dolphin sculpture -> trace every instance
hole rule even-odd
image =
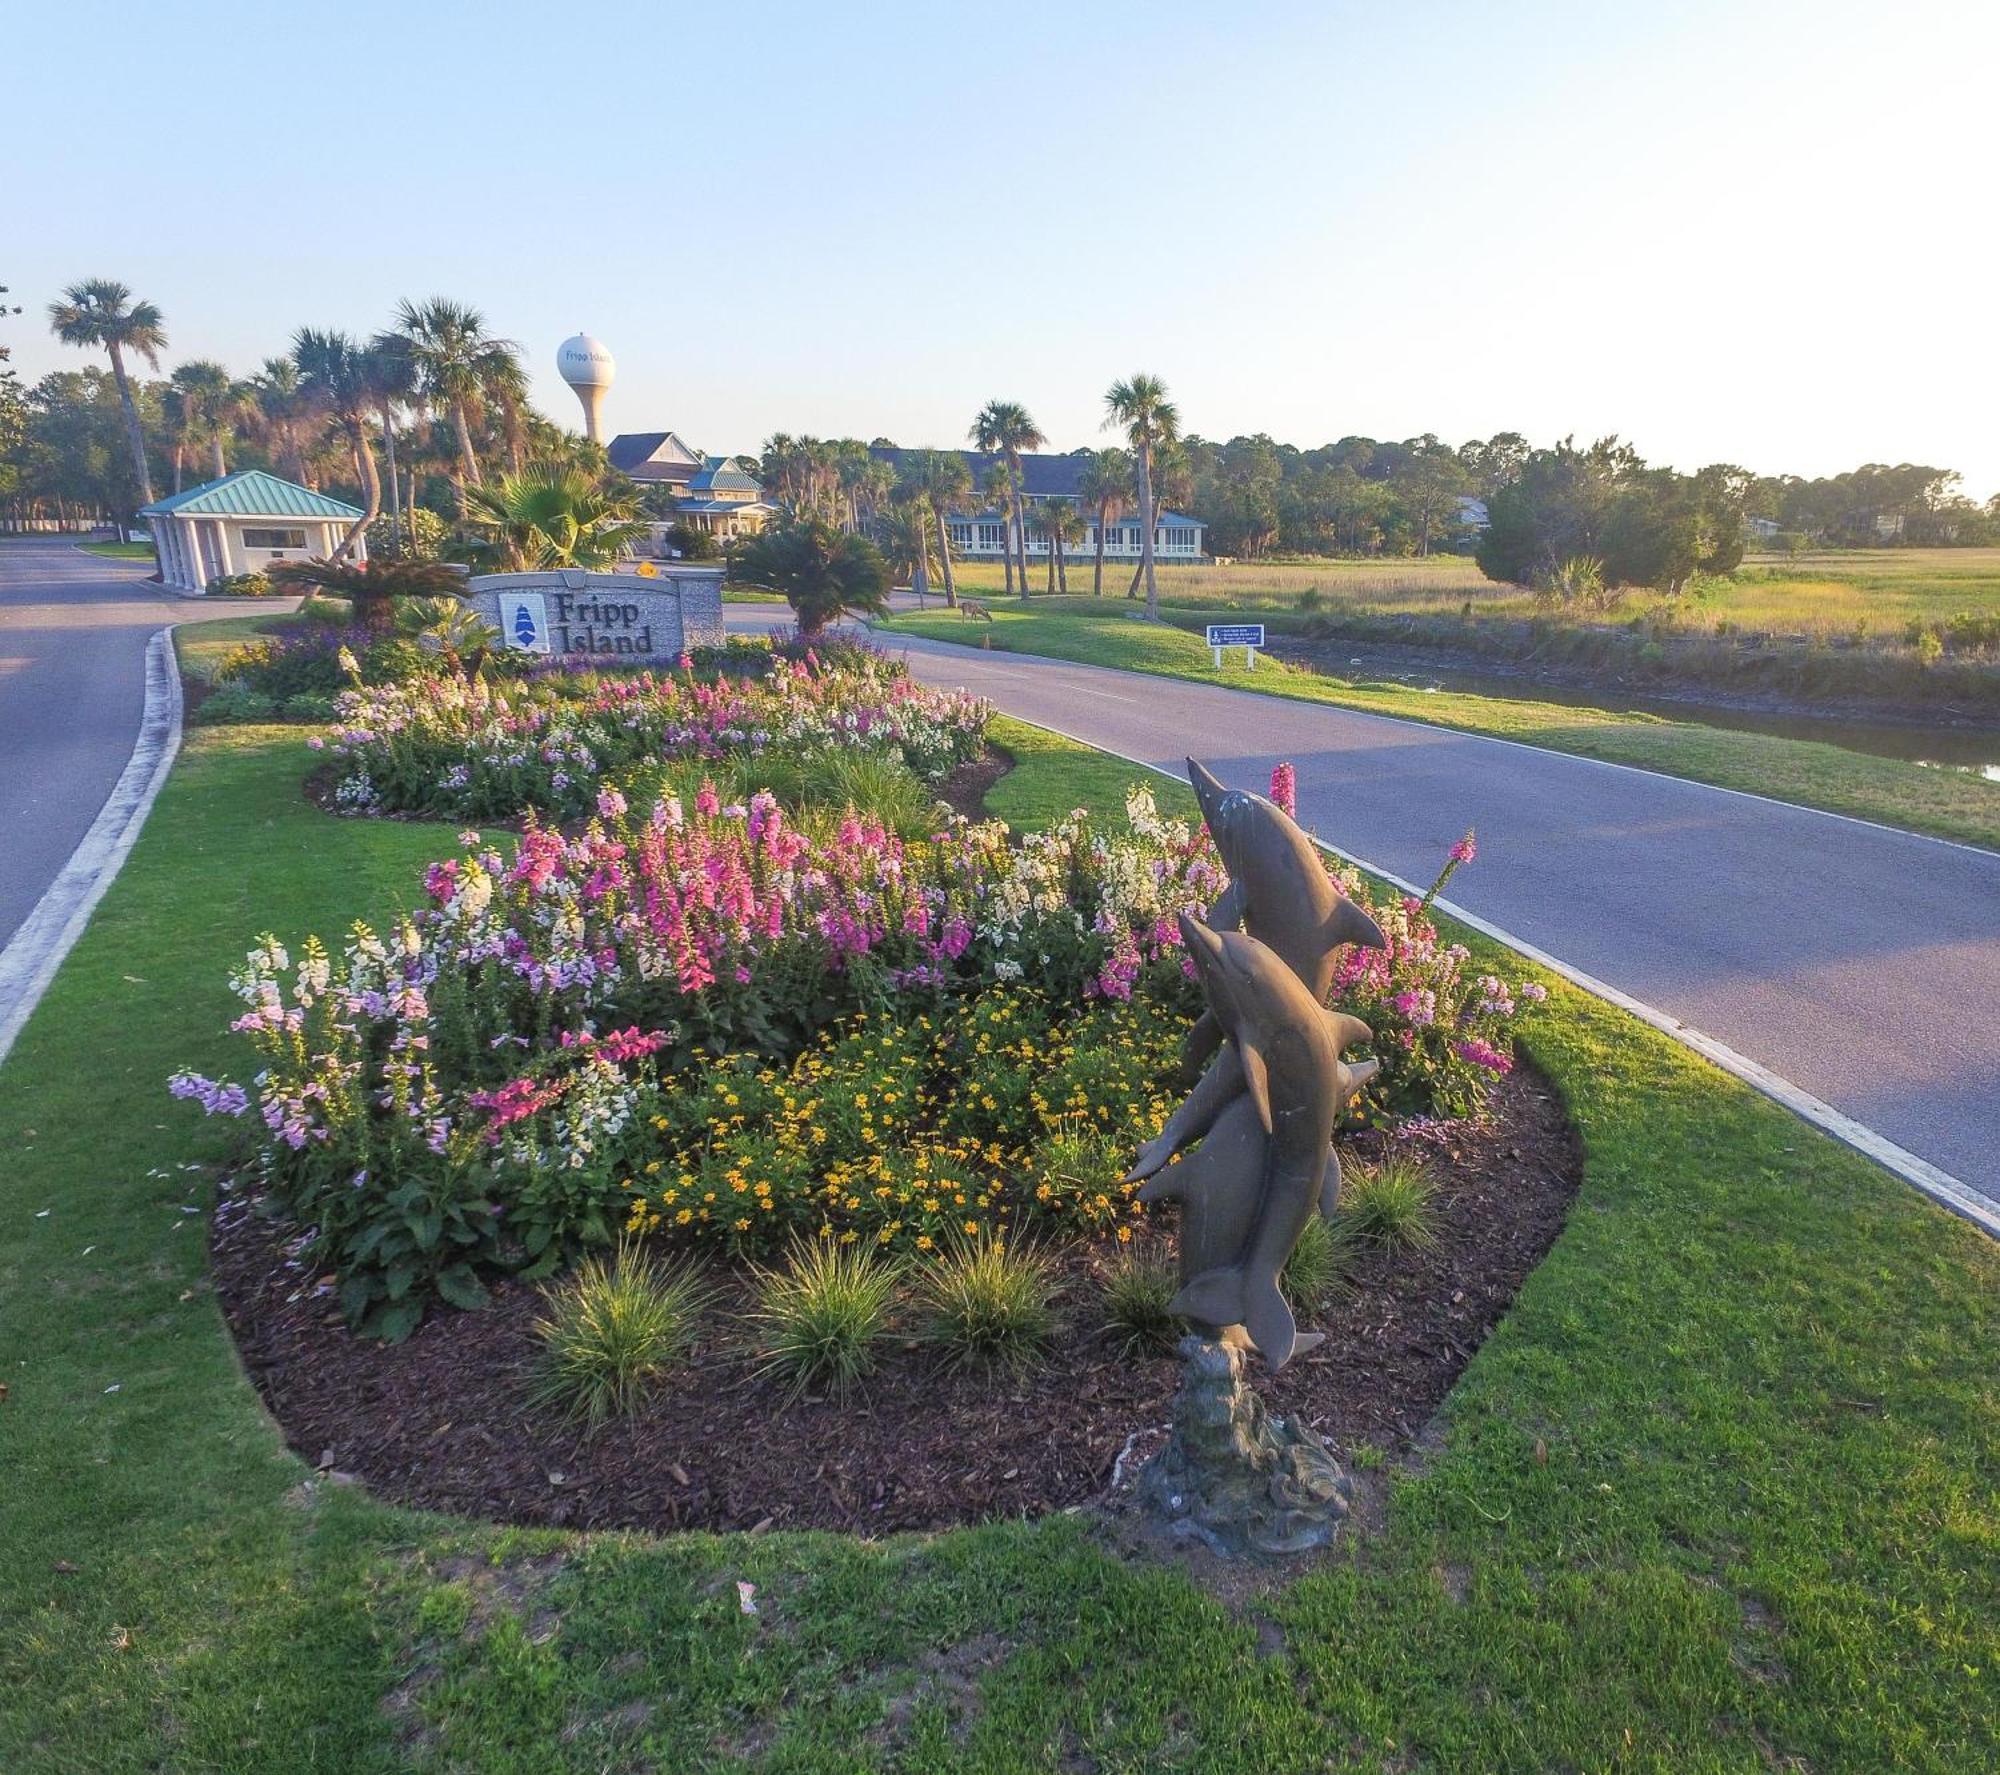
[[[1301,1334],[1279,1287],[1280,1273],[1326,1186],[1333,1128],[1342,1108],[1376,1071],[1376,1061],[1345,1065],[1340,1048],[1367,1030],[1354,1019],[1327,1012],[1277,951],[1243,932],[1220,932],[1184,913],[1179,920],[1182,936],[1244,1084],[1213,1117],[1194,1156],[1145,1183],[1140,1200],[1176,1199],[1182,1204],[1179,1234],[1181,1284],[1171,1310],[1220,1332],[1239,1325],[1274,1370],[1320,1341],[1320,1333]]]
[[[1372,917],[1333,885],[1314,844],[1284,811],[1266,797],[1229,789],[1191,756],[1187,770],[1207,825],[1231,878],[1209,914],[1208,925],[1217,930],[1240,928],[1282,957],[1317,1001],[1323,1004],[1330,991],[1340,948],[1351,943],[1382,949],[1386,940]],[[1237,1055],[1227,1048],[1206,1072],[1199,1071],[1223,1039],[1214,1010],[1208,1010],[1189,1033],[1183,1052],[1184,1071],[1199,1076],[1191,1093],[1156,1137],[1142,1148],[1126,1180],[1137,1181],[1153,1176],[1182,1148],[1206,1133],[1246,1084]],[[1331,1218],[1341,1179],[1336,1160],[1330,1167],[1321,1208]],[[1340,1048],[1370,1039],[1370,1031],[1358,1019],[1346,1018]]]

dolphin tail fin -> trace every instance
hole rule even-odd
[[[1129,1182],[1145,1178],[1136,1198],[1143,1204],[1182,1198],[1187,1174],[1179,1167],[1167,1168],[1164,1159],[1151,1169],[1146,1169],[1150,1162],[1146,1153],[1142,1153],[1140,1160],[1122,1181]]]
[[[1170,1304],[1170,1312],[1220,1329],[1244,1321],[1244,1273],[1240,1266],[1230,1265],[1205,1271],[1188,1281],[1178,1292]]]
[[[1298,1336],[1295,1318],[1274,1280],[1259,1277],[1248,1289],[1242,1322],[1251,1339],[1274,1372],[1282,1368],[1300,1348],[1307,1347]]]
[[[1322,934],[1328,948],[1344,944],[1354,944],[1377,949],[1386,948],[1386,940],[1376,921],[1354,901],[1340,894],[1325,924]]]

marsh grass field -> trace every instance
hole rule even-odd
[[[1628,593],[1609,614],[1559,621],[1659,624],[1689,635],[1737,633],[1900,644],[1906,623],[1942,621],[1960,613],[2000,617],[2000,548],[1809,551],[1798,555],[1752,554],[1732,576],[1707,579],[1676,599],[1649,592]],[[1524,621],[1551,615],[1526,589],[1488,581],[1468,554],[1389,560],[1326,560],[1158,568],[1162,604],[1181,611],[1238,611],[1272,616],[1429,617],[1470,616]],[[956,569],[961,588],[982,599],[1002,594],[1003,578],[998,564],[966,563]],[[1070,595],[1090,595],[1092,564],[1087,555],[1070,563]],[[1122,600],[1132,568],[1106,563],[1105,598]],[[1035,594],[1044,590],[1044,564],[1030,563]]]

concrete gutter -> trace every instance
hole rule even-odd
[[[150,638],[146,656],[146,694],[139,735],[130,759],[98,815],[62,869],[0,955],[0,1062],[4,1060],[134,844],[178,751],[182,733],[182,693],[171,628],[161,628]]]

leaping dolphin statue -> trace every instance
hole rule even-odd
[[[1195,1155],[1146,1183],[1140,1200],[1179,1199],[1180,1286],[1171,1310],[1221,1332],[1239,1324],[1274,1370],[1321,1340],[1318,1333],[1301,1334],[1279,1287],[1280,1274],[1327,1183],[1333,1127],[1342,1109],[1378,1068],[1374,1060],[1348,1067],[1339,1056],[1344,1042],[1367,1032],[1357,1020],[1327,1012],[1277,951],[1248,934],[1215,930],[1183,912],[1179,928],[1244,1085],[1214,1118]]]

